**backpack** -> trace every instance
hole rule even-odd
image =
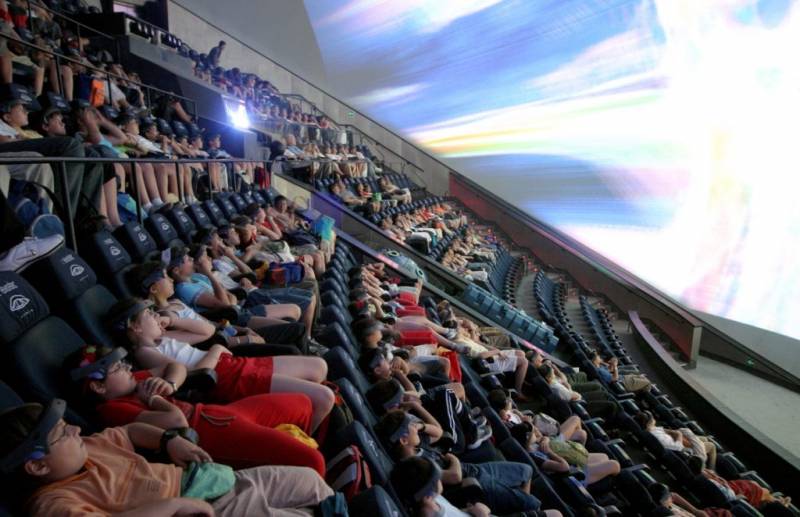
[[[57,234],[64,236],[65,232],[63,222],[49,211],[47,200],[42,194],[43,187],[32,182],[12,179],[9,187],[8,202],[21,224],[25,226],[27,235],[42,238]]]
[[[338,454],[328,462],[326,473],[326,481],[334,491],[343,493],[348,502],[355,496],[371,487],[372,485],[369,467],[360,449],[355,444],[346,447]]]
[[[343,429],[353,422],[354,418],[352,412],[343,398],[340,393],[339,386],[332,382],[323,380],[323,384],[329,388],[334,392],[335,398],[334,405],[328,415],[318,428],[316,434],[316,438],[319,443],[324,443],[329,430]]]
[[[334,494],[321,502],[314,512],[315,517],[348,517],[349,515],[347,502],[343,494],[336,491]]]

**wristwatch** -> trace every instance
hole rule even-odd
[[[180,436],[180,428],[174,428],[164,431],[160,439],[159,452],[163,454],[167,454],[166,448],[169,441],[179,436]]]

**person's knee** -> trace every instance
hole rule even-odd
[[[620,463],[619,462],[615,460],[611,460],[609,463],[609,475],[616,475],[620,473],[621,469]]]
[[[295,320],[300,320],[302,316],[302,312],[301,308],[297,305],[292,303],[289,307],[288,316],[289,317]]]
[[[308,357],[307,359],[312,365],[313,376],[315,377],[316,382],[321,382],[326,379],[328,370],[328,366],[326,362],[321,358],[317,357]]]

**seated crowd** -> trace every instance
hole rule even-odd
[[[67,163],[66,185],[48,164],[9,165],[0,208],[4,226],[0,274],[17,288],[28,266],[61,249],[63,238],[47,239],[47,249],[27,257],[13,251],[30,244],[6,199],[21,189],[12,182],[69,193],[72,210],[59,213],[80,223],[79,255],[100,235],[115,242],[110,231],[134,219],[139,207],[154,217],[178,204],[197,207],[200,196],[213,205],[235,197],[241,204],[225,223],[199,225],[189,239],[161,248],[125,271],[126,288],[135,296],[120,295],[99,317],[110,342],[90,342],[69,351],[62,361],[63,396],[0,409],[0,467],[5,505],[37,515],[330,515],[342,500],[343,475],[329,471],[345,445],[362,447],[368,469],[388,468],[387,497],[407,515],[731,515],[741,499],[768,515],[785,515],[792,501],[750,479],[731,479],[720,444],[670,413],[650,379],[593,349],[588,365],[574,368],[496,326],[485,326],[363,251],[356,255],[323,220],[308,221],[286,197],[255,188],[267,174],[258,163],[206,161],[225,156],[218,133],[204,136],[177,98],[167,96],[156,106],[146,106],[135,76],[96,54],[91,61],[80,38],[71,39],[45,9],[37,22],[58,48],[70,47],[72,73],[38,62],[49,76],[32,84],[33,94],[3,77],[0,134],[0,157],[145,157],[163,160],[150,163]],[[327,118],[315,119],[291,106],[268,81],[219,66],[223,42],[207,55],[197,55],[195,73],[245,100],[266,117],[307,128],[271,151],[290,160],[310,160],[312,174],[334,178],[330,191],[347,205],[369,216],[379,215],[381,227],[394,238],[426,248],[448,239],[439,260],[459,276],[485,282],[508,242],[452,201],[440,200],[415,207],[411,190],[382,175],[376,193],[363,181],[346,187],[344,180],[374,176],[383,170],[363,150],[314,134],[330,135]],[[652,478],[647,466],[633,464],[625,448],[654,441],[685,463],[694,481],[706,480],[720,497],[714,505],[684,484],[676,491]],[[82,75],[93,76],[83,59],[115,74],[104,101],[93,103],[91,81],[86,98]],[[94,434],[82,436],[73,416],[85,418]],[[17,24],[10,5],[0,0],[6,24]],[[371,442],[347,442],[362,425]],[[25,372],[15,372],[11,388],[22,391]],[[198,161],[173,165],[163,161],[174,156]],[[127,195],[130,182],[136,181],[137,200]],[[204,192],[196,191],[199,176],[208,178]],[[2,55],[18,56],[10,40]],[[353,506],[366,487],[348,496]],[[360,514],[378,515],[377,505]]]

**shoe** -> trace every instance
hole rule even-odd
[[[323,345],[312,338],[308,338],[307,343],[307,350],[309,354],[318,356],[322,356],[326,354],[330,349],[324,345]]]
[[[63,245],[64,239],[63,235],[56,234],[45,238],[27,237],[19,244],[10,249],[0,257],[0,271],[4,271],[21,272],[34,262],[51,254]]]
[[[450,340],[451,340],[455,339],[458,335],[458,330],[454,328],[448,329],[445,335],[445,337]]]
[[[492,430],[490,426],[486,425],[481,426],[477,427],[476,436],[472,443],[468,444],[466,449],[473,450],[477,448],[492,436]]]

